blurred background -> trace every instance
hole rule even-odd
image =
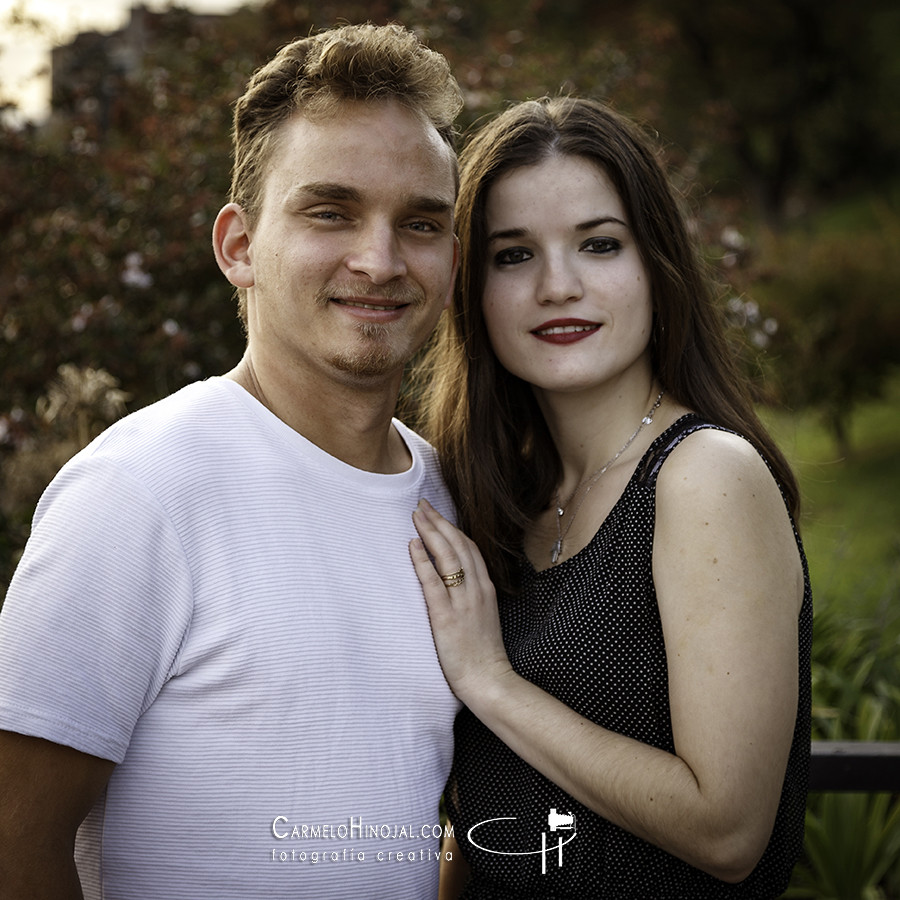
[[[894,0],[858,0],[851,4],[811,0],[482,0],[374,0],[370,2],[194,0],[184,6],[131,6],[127,0],[78,3],[49,0],[2,0],[0,15],[0,603],[26,537],[36,500],[59,466],[110,422],[193,381],[224,372],[239,360],[244,341],[231,293],[212,256],[209,230],[230,184],[230,108],[251,73],[284,42],[339,21],[402,22],[447,56],[465,92],[461,130],[517,99],[565,92],[605,99],[656,133],[692,226],[722,287],[721,302],[758,391],[759,409],[797,469],[805,499],[801,527],[810,560],[817,614],[814,650],[814,736],[820,739],[900,740],[900,176],[900,5]],[[797,871],[791,897],[900,898],[900,802],[888,795],[811,795],[805,859]]]

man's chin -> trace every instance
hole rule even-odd
[[[359,380],[370,380],[384,378],[403,370],[406,360],[399,359],[397,355],[384,348],[378,348],[362,352],[341,354],[332,359],[332,365],[339,372]]]

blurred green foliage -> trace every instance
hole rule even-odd
[[[805,858],[794,871],[791,888],[784,896],[814,900],[887,900],[897,896],[894,886],[898,880],[896,869],[900,853],[900,801],[887,794],[832,794],[812,796],[807,809],[805,841]]]
[[[765,410],[764,417],[797,471],[803,495],[802,534],[809,559],[815,605],[813,652],[813,737],[819,740],[900,740],[900,508],[895,501],[900,489],[900,376],[889,379],[883,399],[863,403],[850,423],[849,438],[854,449],[852,457],[839,457],[830,434],[813,411],[794,416],[785,411]],[[810,794],[807,810],[806,855],[796,869],[788,897],[842,900],[887,900],[900,897],[900,799],[886,794]]]

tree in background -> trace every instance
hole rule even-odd
[[[228,190],[230,103],[239,88],[238,77],[228,78],[229,66],[252,65],[242,46],[239,21],[226,19],[212,27],[175,11],[162,18],[141,67],[131,79],[118,81],[103,99],[103,115],[97,115],[97,98],[85,97],[43,129],[5,130],[0,148],[0,222],[7,251],[0,260],[0,336],[3,344],[4,413],[17,406],[31,416],[36,398],[63,362],[113,371],[141,406],[184,384],[229,366],[243,344],[230,296],[211,255],[209,233],[212,220]]]
[[[765,256],[773,268],[756,280],[753,291],[777,319],[780,328],[771,340],[770,353],[777,360],[773,375],[782,401],[794,409],[816,408],[835,440],[840,456],[851,456],[850,423],[854,409],[862,400],[880,398],[889,377],[900,368],[900,216],[883,206],[878,227],[849,233],[831,232],[780,239]]]
[[[859,0],[854,4],[822,3],[818,0],[760,0],[752,4],[714,0],[644,0],[643,8],[669,33],[658,55],[666,135],[691,145],[703,144],[709,175],[729,180],[731,187],[747,190],[761,219],[777,228],[799,210],[896,178],[900,141],[900,120],[883,112],[896,106],[900,72],[895,39],[900,30],[900,7],[892,0]]]

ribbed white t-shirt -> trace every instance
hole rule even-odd
[[[436,896],[439,838],[438,801],[449,771],[456,701],[441,674],[423,598],[406,546],[415,533],[410,515],[421,496],[449,516],[451,507],[432,448],[398,422],[394,423],[414,458],[409,470],[384,476],[351,468],[304,439],[233,382],[214,377],[120,420],[65,466],[44,495],[36,513],[33,532],[0,615],[0,728],[45,738],[118,763],[105,793],[79,831],[76,855],[87,898],[161,900],[168,898],[418,899]]]

